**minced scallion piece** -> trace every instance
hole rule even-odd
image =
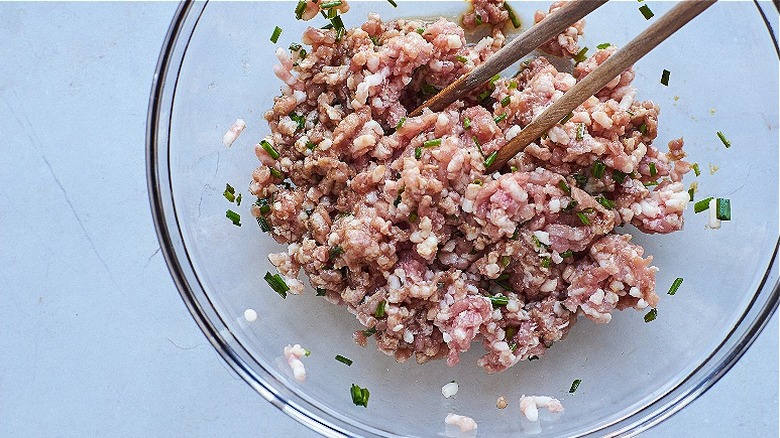
[[[647,323],[651,322],[655,320],[657,316],[657,309],[653,308],[644,316],[644,321]]]
[[[497,307],[505,306],[509,303],[509,298],[503,295],[497,294],[496,295],[490,296],[488,297],[492,304],[494,308]]]
[[[342,5],[342,4],[341,0],[334,0],[336,1],[332,1],[320,3],[320,9],[325,10],[338,7]]]
[[[409,222],[414,223],[416,223],[419,218],[418,215],[419,214],[415,211],[414,211],[410,213],[408,217]]]
[[[648,5],[644,5],[639,8],[639,10],[642,14],[646,20],[648,20],[654,16],[654,14],[651,10]]]
[[[717,131],[717,135],[726,148],[730,148],[731,144],[730,142],[721,131]]]
[[[499,258],[499,266],[503,268],[507,267],[510,263],[511,262],[511,258],[508,256],[503,256]]]
[[[305,11],[306,7],[306,0],[300,0],[297,5],[295,9],[296,18],[299,20],[302,19],[303,12]]]
[[[577,173],[578,174],[573,174],[572,177],[575,181],[577,187],[584,187],[587,182],[588,178],[585,174],[581,174]]]
[[[731,221],[731,211],[730,200],[726,198],[716,198],[716,216],[718,220]]]
[[[465,64],[466,63],[470,60],[464,56],[460,55],[457,55],[456,58],[458,61]]]
[[[501,78],[500,74],[497,74],[490,78],[489,82],[492,86],[493,85]]]
[[[660,183],[656,180],[654,180],[644,183],[643,184],[644,186],[648,188],[651,187],[656,186]]]
[[[306,59],[307,55],[307,51],[305,49],[301,49],[299,52],[300,61]]]
[[[442,142],[442,138],[438,138],[436,139],[428,140],[423,143],[423,147],[428,148],[440,146]]]
[[[590,221],[589,219],[583,211],[575,213],[583,225],[590,225]]]
[[[332,260],[340,255],[344,253],[344,249],[339,245],[337,245],[329,249],[329,259]]]
[[[638,128],[638,129],[642,135],[645,135],[647,131],[647,127],[646,123],[642,123]]]
[[[370,36],[370,38],[373,44],[377,46],[380,46],[379,40],[374,36]]]
[[[270,42],[277,43],[280,36],[282,32],[282,30],[279,26],[275,26],[270,38]]]
[[[310,141],[307,141],[305,146],[308,150],[313,151],[316,147],[317,145],[314,143]]]
[[[241,226],[240,219],[240,214],[235,212],[232,210],[228,209],[226,212],[226,217],[236,226]]]
[[[280,274],[276,274],[272,275],[270,272],[266,272],[264,279],[274,291],[278,294],[283,298],[286,299],[288,290],[290,290],[288,285],[286,283],[282,278]]]
[[[420,159],[422,155],[422,148],[420,147],[416,147],[414,151],[414,155],[415,159]]]
[[[587,53],[588,49],[587,47],[583,47],[575,56],[574,54],[573,60],[578,63],[581,62],[585,61],[587,58]]]
[[[275,178],[280,179],[284,179],[284,174],[279,170],[273,167],[270,167],[269,170],[271,175]]]
[[[260,213],[263,215],[267,215],[271,211],[271,207],[270,207],[268,198],[258,198],[258,200],[254,203],[259,206]]]
[[[505,2],[504,7],[508,14],[508,17],[512,23],[512,24],[515,29],[519,29],[521,26],[521,22],[520,20],[513,9],[509,4]]]
[[[608,209],[613,209],[615,206],[615,202],[603,196],[599,196],[597,197],[596,198],[597,202],[603,206]]]
[[[683,282],[683,278],[676,278],[670,288],[668,292],[668,295],[675,295],[680,286]]]
[[[305,116],[293,112],[289,114],[289,117],[298,124],[296,131],[300,130],[305,128],[306,120]]]
[[[488,98],[489,98],[492,93],[493,90],[489,88],[487,88],[477,96],[477,100],[481,102]]]
[[[694,172],[695,176],[700,176],[701,172],[698,163],[693,163],[691,166],[691,167]]]
[[[708,197],[699,201],[694,204],[694,211],[695,213],[699,213],[705,211],[709,209],[709,202],[714,198],[712,197]]]
[[[242,194],[240,192],[236,198],[236,205],[239,206],[241,205],[242,198]]]
[[[402,199],[402,197],[401,196],[405,189],[405,187],[401,187],[398,191],[397,197],[396,198],[393,203],[393,204],[396,208],[400,203]]]
[[[416,32],[421,35],[425,32],[425,29],[423,28],[418,28],[417,27]]]
[[[617,170],[613,170],[612,174],[612,178],[616,183],[621,184],[623,183],[625,179],[628,174]]]
[[[597,45],[597,49],[605,49],[611,46],[611,43],[607,43],[609,42],[605,43],[604,43]]]
[[[571,250],[567,250],[561,253],[560,254],[561,257],[564,258],[572,257],[573,255],[573,251]]]
[[[495,123],[499,123],[507,118],[507,113],[502,113],[502,114],[494,118],[494,121]]]
[[[376,332],[377,331],[375,327],[372,327],[362,331],[362,333],[365,337],[369,337],[375,334]]]
[[[438,90],[430,84],[426,84],[421,87],[421,91],[426,94],[433,95],[437,94],[439,90]]]
[[[579,386],[581,382],[581,379],[575,379],[572,383],[569,390],[569,393],[575,393]]]
[[[387,303],[386,300],[381,300],[377,305],[375,310],[374,315],[377,318],[382,318],[386,316],[386,312],[385,308]]]
[[[561,179],[558,184],[558,186],[565,194],[570,195],[571,193],[571,189],[564,179]]]
[[[563,208],[564,213],[565,212],[569,212],[573,210],[578,204],[578,202],[577,201],[572,199],[567,206]]]
[[[662,72],[662,76],[660,81],[662,85],[667,86],[668,86],[669,79],[670,77],[670,71],[665,69]]]
[[[305,356],[307,357],[311,355],[311,351],[305,348],[303,348]]]
[[[271,228],[267,220],[263,217],[257,217],[256,220],[261,229],[261,231],[266,232],[270,232]]]
[[[353,403],[357,406],[362,406],[367,408],[367,404],[369,399],[370,393],[367,388],[362,388],[356,384],[352,384],[350,391]]]
[[[233,203],[236,199],[235,194],[235,190],[231,185],[226,183],[226,188],[224,192],[223,191],[223,195],[229,202]]]
[[[406,117],[401,117],[398,122],[396,126],[396,129],[399,129],[403,127],[406,120]]]
[[[279,152],[266,140],[261,140],[260,144],[263,149],[268,153],[271,158],[275,160],[279,158],[280,156]]]
[[[540,264],[541,267],[546,269],[550,267],[551,263],[551,258],[549,257],[542,257]]]
[[[479,25],[483,24],[484,21],[483,21],[482,17],[478,14],[476,14],[475,21],[476,24]]]
[[[652,163],[649,163],[649,169],[650,175],[651,177],[655,177],[657,174],[657,170],[656,165],[654,162],[650,162]]]
[[[393,0],[388,0],[388,1],[393,7],[397,7],[398,6],[396,2]]]
[[[327,290],[322,288],[316,288],[316,296],[326,296]]]
[[[483,185],[483,181],[480,179],[476,179],[471,183],[480,186],[482,186]]]
[[[302,48],[301,44],[297,43],[298,42],[294,42],[290,44],[289,49],[289,50],[293,52],[297,52],[301,50]]]
[[[513,173],[517,171],[519,169],[516,166],[512,165],[510,167],[510,172]]]
[[[502,98],[500,102],[503,107],[505,107],[509,105],[511,100],[511,97],[507,95],[503,98]]]
[[[481,148],[481,145],[479,141],[476,136],[472,136],[472,140],[473,140],[478,150],[483,157],[484,155],[484,153]]]
[[[570,111],[562,120],[561,118],[560,124],[563,125],[567,122],[573,117],[573,113],[571,112]]]
[[[585,128],[585,124],[580,122],[577,126],[576,133],[576,140],[581,140],[584,138]]]
[[[497,152],[499,151],[495,151],[489,155],[484,161],[484,165],[486,169],[490,167],[495,161],[497,157]]]
[[[341,355],[336,355],[335,358],[338,361],[348,366],[351,366],[353,362],[352,360]]]
[[[689,198],[690,202],[692,202],[694,201],[695,189],[693,186],[688,189]]]
[[[464,117],[463,125],[464,129],[470,129],[472,125],[471,119],[467,117]]]
[[[603,178],[606,168],[605,164],[601,161],[600,160],[596,160],[593,165],[592,168],[592,174],[595,178],[599,179]]]

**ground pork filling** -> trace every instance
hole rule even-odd
[[[251,212],[276,241],[288,245],[287,251],[269,256],[295,295],[305,290],[299,277],[302,270],[320,296],[347,307],[367,329],[355,332],[355,340],[363,345],[372,336],[380,350],[402,361],[414,356],[419,363],[444,357],[451,366],[478,340],[487,352],[477,363],[489,372],[503,371],[519,361],[537,357],[566,335],[580,314],[597,323],[608,323],[615,309],[656,307],[653,259],[614,227],[628,223],[645,233],[668,233],[681,229],[688,197],[681,180],[690,167],[683,159],[682,139],[670,142],[667,154],[651,145],[657,134],[658,105],[636,100],[632,69],[627,70],[497,173],[485,174],[485,159],[614,52],[614,47],[601,49],[567,73],[558,70],[542,56],[523,64],[517,76],[496,78],[440,112],[427,111],[415,118],[406,114],[432,94],[481,63],[504,44],[502,2],[490,1],[474,5],[494,31],[474,44],[466,42],[463,27],[443,19],[431,22],[404,20],[385,22],[373,13],[362,26],[344,32],[310,28],[303,33],[302,45],[278,50],[274,71],[284,85],[266,117],[271,133],[255,147],[261,165],[254,171],[250,191],[258,198]],[[554,55],[576,55],[581,22],[544,46]]]

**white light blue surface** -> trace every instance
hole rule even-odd
[[[147,101],[158,54],[176,3],[0,3],[0,321],[0,436],[190,436],[316,436],[265,402],[223,364],[187,312],[160,255],[147,200],[144,152]],[[778,436],[778,324],[777,316],[733,370],[700,399],[642,437],[767,437]]]

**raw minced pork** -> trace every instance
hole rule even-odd
[[[451,366],[479,339],[487,352],[477,363],[491,373],[541,354],[566,335],[580,314],[599,324],[609,322],[615,309],[656,307],[653,259],[614,227],[627,223],[646,233],[668,233],[681,229],[688,196],[680,180],[691,167],[685,162],[681,139],[670,142],[667,154],[655,148],[659,107],[652,102],[635,100],[632,69],[625,71],[497,173],[485,174],[485,159],[616,50],[613,46],[599,50],[568,72],[559,71],[543,56],[524,63],[516,76],[495,79],[439,112],[426,111],[418,117],[406,117],[436,89],[442,88],[487,59],[505,43],[503,1],[479,1],[475,6],[493,32],[474,44],[467,43],[462,26],[442,18],[435,21],[401,20],[385,22],[372,13],[364,24],[338,37],[337,31],[308,28],[301,37],[308,51],[278,49],[274,72],[283,83],[281,93],[265,116],[271,131],[265,148],[258,144],[255,152],[262,164],[254,171],[250,191],[259,198],[251,212],[269,227],[274,240],[288,245],[287,251],[269,256],[296,295],[305,289],[298,279],[301,271],[326,299],[345,306],[368,331],[357,330],[354,340],[364,345],[372,334],[379,349],[401,361],[413,356],[420,363],[444,357]],[[577,23],[543,47],[554,54],[570,57],[579,51],[577,44],[583,23]],[[538,11],[537,22],[547,15]],[[279,155],[267,151],[269,144]]]

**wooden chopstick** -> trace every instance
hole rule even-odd
[[[526,31],[495,53],[484,63],[478,66],[468,74],[464,75],[418,107],[409,116],[419,116],[426,107],[434,111],[440,111],[474,88],[486,82],[492,77],[540,46],[562,32],[567,28],[606,2],[608,0],[574,0],[553,12],[543,20]]]
[[[497,153],[496,158],[492,165],[487,169],[487,173],[500,169],[511,158],[523,150],[580,105],[676,31],[717,1],[715,0],[683,0],[651,25],[584,78],[538,116],[515,137],[503,146]]]

